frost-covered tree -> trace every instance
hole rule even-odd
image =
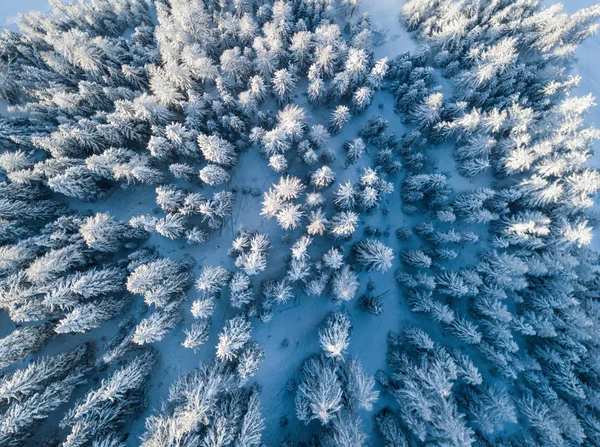
[[[89,345],[81,345],[73,350],[50,357],[43,357],[36,360],[23,369],[19,369],[5,375],[0,382],[0,398],[5,402],[22,402],[37,393],[44,390],[45,387],[72,374],[82,374],[87,366],[89,350]]]
[[[127,364],[102,381],[99,387],[91,391],[83,398],[78,401],[75,406],[68,411],[60,424],[64,427],[70,427],[70,431],[63,444],[68,447],[101,440],[110,432],[119,428],[124,423],[124,418],[140,410],[143,404],[143,388],[157,356],[149,351],[136,357]]]
[[[346,446],[355,446],[364,445],[368,438],[362,430],[362,422],[360,417],[356,415],[342,415],[334,419],[330,434],[325,440],[333,445]]]
[[[181,322],[182,317],[178,309],[178,303],[172,303],[163,308],[155,310],[151,315],[141,320],[134,329],[132,340],[135,344],[142,345],[152,343],[162,340],[171,329]]]
[[[330,269],[335,271],[339,269],[344,266],[344,261],[343,256],[339,249],[335,247],[331,247],[323,256],[322,259],[324,266]]]
[[[69,375],[66,377],[52,382],[42,390],[36,392],[26,400],[14,402],[8,407],[1,420],[0,427],[0,441],[5,445],[20,445],[32,434],[31,431],[38,424],[50,416],[51,413],[71,398],[72,394],[77,386],[85,382],[84,375],[80,372]]]
[[[295,77],[289,69],[283,68],[274,72],[272,82],[273,92],[278,102],[283,105],[290,102],[296,85]]]
[[[335,180],[335,174],[332,169],[328,166],[323,166],[311,174],[311,179],[310,181],[312,186],[316,188],[325,188],[331,185]]]
[[[391,268],[394,258],[394,251],[379,241],[372,239],[367,239],[357,243],[355,246],[356,258],[359,264],[370,271],[374,271],[385,272]]]
[[[356,229],[358,222],[358,215],[351,211],[341,211],[333,216],[330,221],[330,225],[329,230],[335,238],[340,238],[347,239],[351,237],[354,233]]]
[[[336,134],[340,133],[343,128],[349,121],[351,117],[350,110],[347,106],[341,105],[336,107],[332,113],[328,126],[329,133]]]
[[[184,332],[186,336],[182,344],[186,348],[196,350],[200,345],[204,344],[208,340],[210,327],[210,322],[206,320],[198,323],[193,323],[189,330],[185,328]]]
[[[356,203],[357,193],[356,187],[352,182],[348,180],[343,184],[339,184],[337,189],[335,193],[334,203],[339,209],[344,210],[349,210],[353,209]]]
[[[290,176],[285,177],[281,177],[276,185],[274,185],[274,189],[277,197],[284,201],[288,201],[298,199],[300,195],[304,190],[305,186],[302,182],[298,177]]]
[[[249,342],[242,351],[239,356],[236,371],[243,383],[245,382],[257,372],[264,360],[265,356],[264,350],[257,342]]]
[[[327,357],[341,359],[349,344],[349,335],[351,328],[350,319],[344,314],[336,311],[328,316],[319,330],[319,341],[321,346]]]
[[[400,257],[403,262],[409,265],[422,268],[429,268],[432,263],[432,259],[426,253],[421,250],[406,250],[401,253]]]
[[[267,234],[256,233],[248,236],[242,234],[234,243],[234,248],[238,255],[235,262],[236,266],[242,270],[246,275],[253,276],[265,270],[267,263],[267,253],[271,245]]]
[[[303,109],[296,105],[288,105],[278,112],[277,119],[278,123],[277,128],[283,132],[285,136],[289,138],[291,142],[300,140],[306,128],[305,119],[305,113]]]
[[[391,411],[387,408],[378,413],[375,419],[377,428],[387,447],[407,447],[408,445],[405,435],[399,424]]]
[[[200,179],[205,183],[210,186],[220,185],[229,182],[231,177],[228,172],[221,167],[213,164],[209,164],[201,169],[199,173]]]
[[[99,213],[95,215],[87,218],[79,228],[79,232],[83,238],[87,246],[92,249],[97,251],[114,253],[124,248],[129,239],[136,238],[144,238],[145,232],[141,231],[136,231],[125,224],[116,220],[108,213]]]
[[[126,273],[124,270],[117,267],[111,267],[103,269],[92,269],[82,272],[77,272],[70,280],[70,287],[71,291],[87,299],[100,296],[114,294],[123,291],[125,286],[124,282]]]
[[[360,113],[364,111],[371,103],[373,99],[373,92],[370,87],[366,86],[362,86],[355,91],[352,96],[352,103],[355,113]]]
[[[153,230],[159,234],[170,239],[179,239],[183,237],[186,231],[185,225],[187,221],[186,216],[178,213],[171,213],[162,218],[152,219]]]
[[[169,170],[175,178],[188,181],[192,181],[195,177],[196,173],[196,169],[192,166],[184,163],[174,163],[169,166]]]
[[[163,258],[152,262],[141,265],[133,270],[127,279],[127,290],[131,292],[143,295],[145,301],[148,305],[153,304],[158,307],[164,307],[170,302],[186,293],[191,284],[191,277],[188,271],[191,266],[188,260],[179,261],[175,261],[168,258]]]
[[[219,341],[217,345],[217,357],[222,360],[230,360],[239,357],[241,350],[251,338],[251,324],[242,316],[237,316],[227,321],[224,328],[219,335]]]
[[[207,161],[226,167],[231,167],[237,163],[237,155],[234,146],[224,139],[216,135],[208,135],[200,134],[198,137],[198,144],[204,157]]]
[[[328,141],[330,137],[329,133],[325,127],[321,124],[315,124],[310,127],[309,136],[310,141],[318,148],[325,146]]]
[[[352,164],[357,162],[366,149],[366,146],[362,138],[358,138],[351,140],[344,143],[344,148],[346,152],[346,158],[348,162]]]
[[[288,168],[288,164],[287,160],[283,154],[275,154],[269,157],[269,166],[277,173],[281,174],[286,173]]]
[[[217,294],[227,283],[229,281],[230,275],[229,271],[220,266],[215,267],[207,266],[202,269],[199,277],[196,282],[196,287],[199,291],[210,294]]]
[[[517,417],[516,407],[513,399],[505,389],[494,387],[483,387],[474,392],[474,390],[469,394],[470,399],[469,410],[473,415],[474,419],[481,430],[486,433],[490,434],[502,429],[505,423],[517,423]]]
[[[306,228],[307,233],[312,236],[316,236],[317,235],[322,236],[326,232],[327,228],[329,222],[321,208],[316,209],[318,210],[311,211],[308,218],[309,222]]]
[[[87,263],[81,244],[74,244],[68,246],[51,250],[33,260],[24,271],[29,281],[35,284],[42,284],[56,279],[67,272],[70,268],[81,267]]]
[[[370,376],[365,374],[362,364],[357,360],[352,358],[345,366],[348,381],[346,391],[348,398],[348,406],[352,409],[360,408],[368,411],[372,410],[374,404],[377,400],[379,395],[379,391],[374,390],[375,380]]]
[[[41,349],[52,336],[51,326],[49,323],[33,326],[28,326],[16,329],[8,335],[0,340],[0,368],[4,368],[14,363],[22,360],[29,355]]]
[[[74,166],[66,169],[63,173],[53,176],[47,180],[48,186],[54,191],[66,196],[88,201],[92,201],[102,195],[102,193],[97,184],[99,180],[94,173],[84,166]],[[117,171],[116,180],[127,176],[132,179],[140,171],[134,171],[129,166],[121,165],[122,167]],[[137,175],[135,179],[141,181],[149,183],[154,183],[160,178],[160,174],[152,172],[155,176],[145,175],[147,176]]]
[[[458,377],[456,364],[452,356],[444,349],[434,345],[432,349],[420,354],[421,361],[417,363],[411,361],[407,354],[402,352],[403,348],[403,340],[391,332],[388,336],[390,355],[388,359],[398,359],[390,363],[394,373],[392,377],[385,377],[388,389],[394,389],[393,394],[399,406],[400,416],[412,434],[424,442],[428,441],[445,443],[449,445],[472,445],[475,440],[473,430],[467,426],[464,420],[464,415],[459,412],[452,393],[453,386]],[[409,335],[408,342],[413,343],[414,337]]]
[[[283,279],[278,281],[268,281],[263,284],[263,288],[262,292],[267,299],[271,299],[278,303],[282,303],[286,302],[293,297],[293,290],[288,280],[287,279]]]
[[[324,424],[328,423],[335,414],[341,410],[343,393],[340,381],[336,374],[335,367],[326,358],[312,357],[304,362],[298,387],[298,392],[296,398],[296,413],[298,418],[308,424],[312,419],[318,419]]]
[[[98,327],[105,321],[113,318],[121,312],[124,307],[124,303],[111,299],[106,299],[92,303],[84,303],[76,306],[60,320],[54,329],[58,334],[73,333],[82,333]]]
[[[283,205],[277,214],[277,220],[280,226],[285,230],[289,230],[297,228],[300,224],[304,213],[300,204],[288,204]]]
[[[241,446],[258,446],[261,442],[261,432],[265,425],[261,413],[258,389],[247,389],[238,387],[239,381],[232,367],[225,362],[202,364],[196,370],[181,377],[172,385],[169,393],[174,404],[172,408],[165,408],[159,413],[150,417],[147,421],[146,431],[142,437],[142,447],[155,447],[171,443],[182,443],[187,444],[201,442],[207,445],[221,445],[225,442]]]
[[[348,301],[354,298],[359,286],[357,275],[352,271],[348,265],[343,265],[335,274],[332,280],[332,290],[335,300],[340,301]]]
[[[230,300],[233,307],[240,308],[249,303],[254,299],[251,281],[249,276],[242,272],[235,272],[232,277],[229,284],[230,294]]]
[[[191,308],[191,312],[194,318],[201,319],[208,319],[213,314],[216,305],[214,296],[210,292],[202,296],[198,299],[193,302]]]

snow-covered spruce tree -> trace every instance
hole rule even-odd
[[[323,166],[311,174],[310,184],[316,189],[325,188],[331,185],[335,180],[335,174],[332,169],[328,166]]]
[[[198,144],[203,155],[206,160],[213,163],[226,167],[230,167],[236,164],[237,160],[237,155],[234,147],[231,143],[216,135],[204,135],[202,134],[198,136]]]
[[[208,340],[210,327],[210,321],[205,320],[197,323],[193,323],[189,329],[185,329],[184,332],[186,336],[184,341],[181,344],[186,348],[196,350],[200,345],[204,344]]]
[[[73,392],[77,386],[85,383],[84,373],[80,372],[69,375],[62,379],[58,379],[50,384],[42,390],[35,393],[25,401],[17,401],[10,405],[2,417],[0,424],[0,440],[3,445],[22,445],[31,434],[30,430],[36,427],[40,422],[49,417],[50,413],[66,402],[71,398]]]
[[[305,215],[300,204],[294,204],[288,203],[283,205],[277,214],[277,220],[282,229],[287,230],[292,230],[300,226],[302,218]]]
[[[60,320],[54,329],[58,334],[73,333],[78,333],[85,332],[98,327],[104,322],[117,316],[125,307],[125,303],[116,299],[103,299],[105,300],[96,301],[92,303],[85,303],[74,306],[72,310],[65,314],[64,318]]]
[[[270,301],[271,300],[278,304],[285,303],[293,297],[293,289],[290,284],[290,281],[286,278],[279,280],[268,280],[263,283],[263,287],[262,292],[266,299]]]
[[[70,427],[70,431],[63,442],[64,446],[74,446],[101,440],[108,434],[117,430],[124,423],[124,418],[139,411],[143,405],[144,386],[154,364],[156,357],[154,353],[148,351],[138,356],[103,380],[98,388],[91,391],[67,412],[61,423],[62,427]]]
[[[206,319],[210,318],[213,313],[215,309],[216,303],[214,295],[209,293],[204,294],[198,299],[193,302],[190,310],[194,318],[201,319]]]
[[[0,382],[0,397],[4,402],[22,401],[41,390],[54,380],[64,378],[72,372],[85,369],[88,361],[89,349],[89,345],[81,345],[73,350],[51,357],[42,357],[29,364],[26,368],[13,371],[4,375]]]
[[[233,274],[229,283],[230,295],[230,301],[233,307],[240,308],[254,300],[254,296],[252,288],[252,284],[249,276],[242,272],[237,272]]]
[[[375,421],[377,429],[384,442],[386,447],[407,447],[408,443],[405,435],[397,420],[392,412],[387,408],[385,408],[377,414]]]
[[[299,382],[296,400],[296,413],[298,418],[306,423],[314,419],[320,420],[323,424],[327,424],[331,419],[333,415],[341,410],[342,406],[343,390],[339,379],[336,373],[335,365],[324,357],[315,356],[308,359],[304,362]]]
[[[199,277],[196,281],[196,288],[201,292],[209,294],[216,294],[220,292],[222,288],[226,285],[230,278],[230,272],[220,266],[215,267],[207,266],[202,269]]]
[[[294,74],[289,69],[283,68],[276,71],[273,76],[272,83],[272,87],[274,95],[279,103],[282,105],[287,104],[291,101],[294,90],[295,89],[296,81]]]
[[[300,195],[304,190],[305,186],[300,178],[292,176],[288,176],[284,177],[281,177],[278,183],[274,186],[275,193],[277,197],[285,202],[293,200],[298,199]]]
[[[137,325],[133,333],[132,340],[135,344],[142,345],[156,342],[162,340],[169,331],[182,321],[182,317],[179,308],[179,302],[173,302],[162,308],[156,309],[147,317],[141,320]]]
[[[327,445],[361,445],[367,438],[361,427],[362,423],[361,419],[355,412],[360,408],[370,411],[379,394],[373,387],[375,383],[374,379],[365,375],[361,364],[356,360],[343,362],[329,358],[322,354],[310,357],[304,362],[301,372],[295,401],[296,411],[296,417],[307,424],[314,419],[318,419],[323,426],[323,436]]]
[[[212,164],[208,164],[200,170],[199,175],[200,179],[205,183],[210,186],[221,185],[229,182],[231,177],[223,168],[217,165]]]
[[[265,270],[267,263],[266,255],[271,245],[267,234],[256,233],[254,234],[242,234],[234,241],[232,249],[237,255],[235,263],[236,267],[240,268],[246,275],[252,276],[256,275]]]
[[[169,394],[172,405],[162,409],[160,413],[152,415],[147,420],[146,431],[142,437],[142,447],[157,447],[177,443],[184,445],[191,445],[201,443],[205,445],[223,445],[223,442],[249,447],[261,445],[264,422],[261,413],[258,387],[250,389],[242,387],[232,365],[226,362],[202,364],[196,370],[181,377],[171,386]]]
[[[38,422],[46,418],[59,406],[68,400],[76,386],[85,382],[85,376],[88,366],[89,345],[82,345],[71,351],[51,357],[40,358],[23,369],[17,370],[7,374],[0,381],[0,396],[5,406],[3,415],[0,421],[0,439],[4,445],[20,445],[32,434],[29,430]]]
[[[123,223],[114,219],[109,213],[98,213],[95,215],[87,218],[79,228],[79,232],[83,238],[87,246],[95,251],[113,253],[123,249],[129,241],[144,238],[147,234],[141,230],[134,229]]]
[[[153,304],[158,307],[164,307],[169,303],[185,294],[191,285],[192,279],[189,271],[191,264],[189,259],[179,261],[175,261],[168,258],[163,258],[139,266],[133,270],[127,279],[127,290],[132,293],[140,294],[144,297],[144,301],[149,305]]]
[[[353,164],[357,162],[365,151],[366,150],[366,146],[362,138],[355,138],[355,139],[344,142],[344,148],[346,152],[346,159],[348,163]]]
[[[41,325],[29,326],[16,329],[8,335],[0,340],[0,368],[5,368],[13,363],[21,361],[30,354],[38,351],[45,345],[52,335],[52,326],[50,323],[40,324]]]
[[[391,268],[394,258],[394,251],[379,241],[372,239],[367,239],[356,243],[354,248],[356,255],[356,259],[358,263],[369,271],[385,272]]]
[[[359,286],[358,278],[348,265],[344,264],[339,269],[334,275],[332,280],[331,287],[334,300],[335,301],[339,302],[352,300],[355,296]]]
[[[265,355],[264,350],[257,342],[249,342],[243,349],[239,356],[236,371],[240,378],[242,384],[249,380],[258,370],[264,361]]]
[[[349,338],[351,327],[350,319],[345,314],[338,312],[334,312],[327,317],[319,331],[319,342],[326,356],[335,359],[341,359],[349,344]]]
[[[351,211],[342,211],[338,213],[331,217],[329,228],[330,233],[336,238],[344,239],[348,239],[352,237],[355,231],[358,224],[359,219],[357,214]]]
[[[392,392],[399,405],[399,415],[412,434],[422,442],[441,442],[450,445],[472,445],[475,440],[473,430],[465,424],[464,414],[459,413],[452,391],[455,382],[459,377],[458,368],[454,359],[445,349],[435,344],[426,350],[417,338],[409,331],[405,339],[413,348],[420,351],[420,363],[415,363],[404,351],[404,343],[396,333],[388,334],[389,363],[393,370],[393,376],[389,377],[381,373],[378,378],[387,390]]]
[[[329,132],[335,135],[336,134],[340,133],[343,128],[349,121],[351,117],[350,111],[348,107],[344,105],[341,105],[336,107],[332,113],[329,123],[328,128]]]
[[[50,282],[57,279],[64,274],[70,269],[84,266],[88,261],[84,253],[82,243],[64,246],[60,248],[52,249],[34,260],[29,265],[24,271],[27,279],[31,283],[39,285]]]
[[[347,400],[347,405],[350,410],[355,411],[359,408],[368,411],[372,411],[373,405],[377,400],[379,396],[379,391],[374,390],[375,382],[373,377],[366,375],[362,364],[356,359],[351,359],[344,366],[344,373],[347,380],[346,386]]]
[[[70,287],[71,291],[87,299],[106,295],[110,295],[124,291],[126,270],[116,267],[109,267],[102,269],[97,269],[93,268],[82,272],[77,272],[70,280]]]
[[[237,316],[227,321],[224,328],[219,335],[219,341],[217,345],[217,357],[222,360],[231,360],[236,358],[240,355],[240,351],[251,338],[251,323],[242,316]]]
[[[415,267],[424,268],[429,268],[432,263],[431,257],[427,255],[424,251],[420,250],[406,250],[401,253],[400,258],[403,262],[407,264]]]

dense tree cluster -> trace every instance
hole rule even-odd
[[[349,341],[350,321],[346,315],[336,312],[327,317],[319,331],[320,342],[323,353],[312,356],[305,360],[302,367],[295,401],[297,417],[307,424],[315,418],[324,426],[321,441],[322,445],[345,446],[363,446],[368,436],[363,432],[361,418],[357,413],[360,409],[371,411],[380,393],[373,389],[376,380],[366,374],[361,363],[355,359],[345,359],[343,355]]]
[[[591,105],[591,97],[575,97],[569,94],[578,81],[564,70],[578,44],[594,30],[600,9],[596,6],[569,17],[557,7],[541,10],[539,3],[465,2],[461,10],[448,8],[449,3],[412,0],[403,8],[404,20],[429,47],[423,54],[401,56],[389,62],[396,107],[414,129],[401,142],[409,171],[402,188],[405,213],[426,210],[433,218],[413,227],[418,239],[399,255],[405,266],[396,277],[412,310],[430,317],[465,350],[449,352],[419,329],[408,329],[404,335],[412,350],[398,336],[390,335],[388,359],[394,376],[379,376],[381,383],[399,402],[398,410],[385,410],[376,420],[387,445],[407,445],[407,438],[449,445],[477,445],[482,442],[498,445],[593,445],[598,432],[598,415],[594,399],[600,376],[593,364],[599,341],[590,331],[598,325],[596,286],[598,255],[586,247],[591,241],[589,209],[599,185],[597,171],[585,165],[599,131],[584,124],[583,116]],[[452,143],[457,169],[462,176],[473,177],[480,186],[454,194],[448,176],[434,172],[427,147]],[[457,262],[458,252],[475,243],[480,250],[474,262]],[[434,85],[434,69],[440,69],[452,87],[450,95]],[[469,225],[487,225],[485,240],[468,230]],[[490,373],[484,376],[473,366],[475,362]],[[415,240],[410,232],[402,231],[402,239]],[[494,183],[486,183],[485,175],[495,176]]]

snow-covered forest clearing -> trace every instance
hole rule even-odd
[[[0,195],[0,446],[125,447],[309,446],[600,447],[600,285],[597,198],[600,182],[597,108],[600,7],[587,0],[561,4],[532,0],[194,0],[0,1]]]

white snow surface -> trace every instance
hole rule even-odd
[[[286,381],[296,379],[304,358],[319,351],[317,328],[328,312],[341,308],[326,297],[314,298],[298,293],[294,300],[278,307],[269,323],[253,322],[253,338],[262,345],[266,353],[265,361],[254,380],[262,386],[261,398],[265,423],[263,442],[270,446],[277,446],[286,438],[294,441],[307,440],[319,423],[315,421],[308,426],[297,420],[294,413],[294,394],[286,391]],[[206,245],[194,247],[153,234],[148,243],[158,246],[160,255],[177,259],[189,253],[196,261],[195,276],[203,265],[233,267],[233,260],[225,254],[238,230],[244,228],[269,233],[273,245],[269,257],[269,276],[261,275],[253,281],[255,293],[259,291],[259,280],[283,273],[288,246],[278,241],[283,231],[273,222],[259,216],[262,196],[256,197],[241,192],[244,186],[266,191],[278,178],[267,166],[266,160],[253,150],[241,155],[231,183],[239,187],[232,218],[219,235],[214,235]],[[394,280],[395,266],[385,274],[361,272],[359,294],[365,293],[368,281],[376,284],[375,295],[384,294],[384,315],[372,317],[356,308],[356,299],[340,307],[349,313],[353,326],[348,356],[358,358],[371,376],[384,367],[387,348],[386,334],[391,330],[397,331],[407,323],[428,324],[425,319],[409,311]],[[148,409],[125,429],[130,432],[127,446],[140,445],[139,437],[145,430],[144,424],[146,416],[158,410],[167,397],[170,384],[179,376],[194,369],[202,361],[209,361],[215,354],[217,335],[227,320],[238,312],[229,305],[227,293],[222,297],[213,316],[210,340],[195,353],[181,346],[186,328],[194,321],[189,309],[198,292],[192,291],[183,306],[185,321],[154,346],[162,353],[148,386]],[[382,32],[384,40],[376,49],[376,57],[393,56],[417,48],[415,43],[398,20],[403,0],[363,0],[361,11],[371,14],[374,27]],[[71,206],[76,209],[98,212],[108,211],[118,219],[126,221],[132,216],[149,213],[155,208],[153,187],[137,187],[134,191],[118,189],[105,200],[92,204],[72,200]],[[404,130],[399,118],[393,111],[392,96],[381,90],[367,111],[350,122],[341,134],[330,139],[330,146],[339,152],[344,141],[354,137],[361,125],[374,115],[381,115],[390,121],[390,129],[400,136]],[[583,78],[576,93],[600,96],[600,37],[596,35],[583,43],[578,50],[578,61],[574,69]],[[381,238],[382,242],[398,251],[407,247],[407,242],[399,242],[393,234],[396,228],[416,223],[400,212],[399,184],[402,174],[390,178],[398,186],[385,205],[391,212],[387,214],[362,215],[363,223],[390,229],[390,236]],[[116,333],[118,321],[113,320],[94,330],[80,336],[60,336],[53,338],[42,354],[61,352],[86,340],[96,340],[99,353],[105,350],[105,345]],[[48,0],[0,0],[0,26],[14,30],[18,14],[34,10],[49,10]],[[471,187],[470,181],[456,174],[451,152],[439,150],[436,154],[441,171],[452,171],[452,186],[458,191]],[[372,415],[391,401],[382,394],[373,412],[362,414],[370,445],[379,445],[380,441],[372,428]],[[336,181],[342,183],[347,178],[357,179],[361,163],[343,171],[343,156],[339,156],[333,166],[338,174]],[[564,10],[570,13],[593,4],[595,0],[568,0]],[[13,325],[5,314],[0,313],[0,338],[13,331]],[[310,111],[310,123],[326,123],[326,110]],[[595,107],[588,118],[590,122],[600,123],[600,107]],[[429,324],[426,330],[440,337],[438,326]],[[140,299],[129,313],[139,316]],[[290,423],[282,428],[279,420],[285,415]],[[313,244],[311,254],[320,253],[318,244]],[[600,156],[596,155],[592,161],[600,167]],[[281,345],[286,338],[290,341],[286,348]],[[298,98],[299,105],[305,106],[304,98]],[[87,390],[85,385],[78,392],[79,396]],[[346,255],[350,244],[346,242]]]

